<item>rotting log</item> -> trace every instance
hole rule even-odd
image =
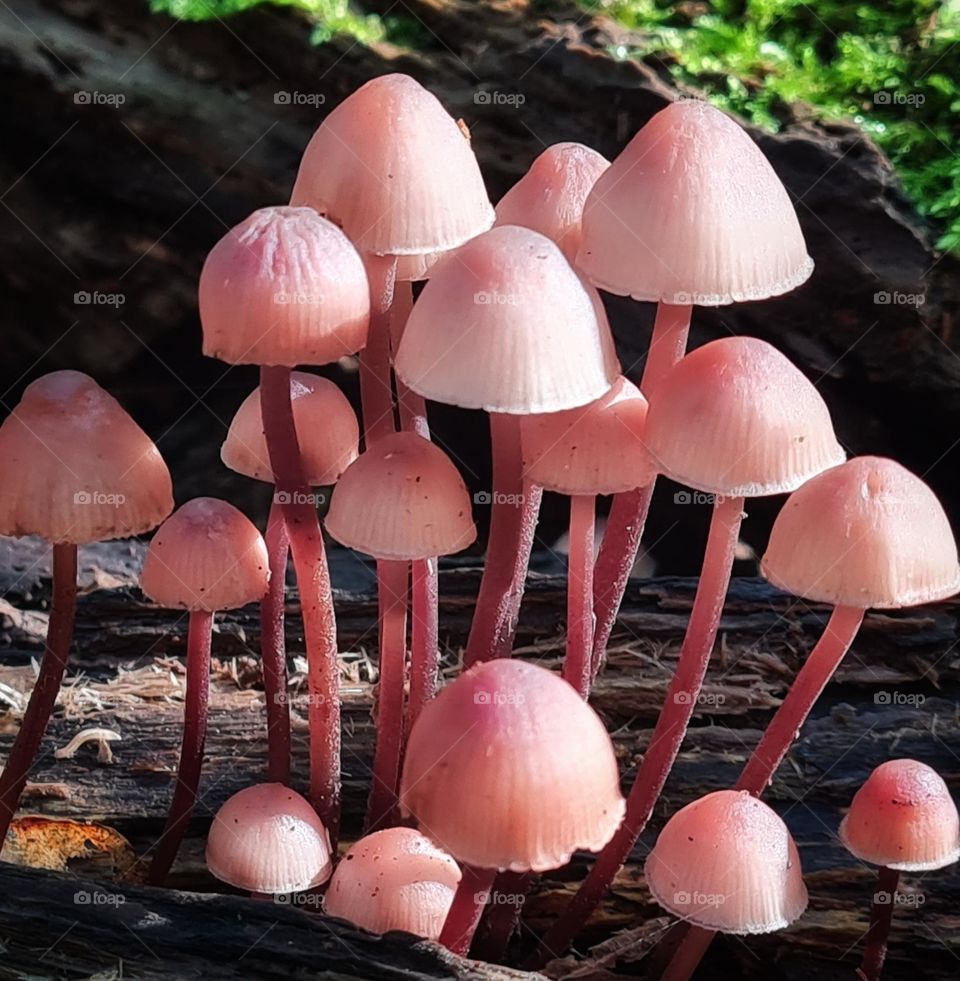
[[[851,976],[865,928],[874,873],[843,851],[834,834],[845,807],[872,767],[892,756],[913,756],[937,768],[956,792],[960,786],[960,663],[956,601],[902,613],[868,615],[863,632],[776,777],[767,798],[786,818],[798,842],[811,896],[811,909],[790,931],[768,938],[725,939],[713,947],[708,964],[717,976],[807,978],[814,967],[824,978]],[[24,811],[59,818],[94,820],[119,830],[142,854],[161,829],[176,764],[182,689],[183,623],[176,614],[146,605],[132,584],[138,556],[128,545],[99,546],[86,555],[87,592],[81,597],[72,683],[51,726],[28,790]],[[828,610],[799,604],[756,579],[733,582],[701,705],[651,826],[580,944],[589,957],[552,964],[550,974],[591,978],[656,973],[649,943],[663,936],[667,923],[642,884],[642,860],[665,817],[692,798],[731,783],[825,621]],[[218,890],[202,864],[203,837],[215,810],[230,794],[265,775],[264,705],[257,660],[257,614],[253,608],[221,616],[215,641],[216,668],[201,805],[170,884],[187,890]],[[592,700],[612,734],[626,782],[646,744],[673,665],[695,584],[689,580],[634,581]],[[332,557],[333,579],[350,588],[337,591],[343,670],[347,837],[359,833],[371,758],[374,667],[364,653],[373,646],[374,596],[362,588],[369,572],[336,550]],[[906,901],[895,916],[887,978],[907,978],[922,960],[924,978],[955,977],[960,939],[960,887],[954,870],[905,878]],[[54,943],[73,919],[74,880],[4,867],[0,873],[0,939],[20,960]],[[29,687],[29,657],[39,654],[48,588],[42,563],[24,576],[20,545],[1,544],[2,568],[21,569],[0,615],[0,680],[14,688]],[[195,948],[172,973],[187,978],[205,932],[218,933],[227,921],[241,925],[223,941],[230,949],[275,919],[276,911],[225,899],[223,907],[176,892],[136,891],[146,921],[191,919]],[[555,666],[562,653],[563,582],[555,577],[532,577],[518,637],[518,654]],[[353,976],[464,977],[499,976],[400,946],[380,960],[377,946],[363,942],[352,955],[364,963]],[[440,575],[445,664],[452,673],[468,624],[478,570],[453,567]],[[568,868],[543,878],[525,906],[526,924],[537,931],[553,916],[584,874],[589,858],[579,855]],[[94,746],[83,747],[71,761],[52,756],[82,728],[112,728],[122,735],[111,764],[98,763]],[[287,612],[292,672],[303,648],[295,594],[291,592]],[[328,949],[310,939],[301,946],[302,976],[319,969]],[[308,765],[302,722],[294,734],[295,778],[302,786]],[[0,757],[8,750],[17,723],[14,712],[0,718]],[[125,953],[148,978],[151,967],[128,936]],[[96,965],[108,970],[118,942],[115,935]],[[336,957],[323,968],[340,977],[351,971]],[[205,976],[237,976],[226,960]],[[295,719],[306,716],[296,690],[291,694]],[[283,931],[302,922],[283,910]],[[61,976],[59,961],[50,961],[52,976]]]

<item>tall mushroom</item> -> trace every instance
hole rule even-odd
[[[771,297],[793,290],[808,278],[813,268],[791,200],[763,153],[739,124],[706,102],[687,99],[672,103],[651,118],[597,180],[583,209],[581,246],[575,263],[594,285],[609,292],[659,304],[640,387],[649,399],[661,378],[685,352],[693,305],[716,306]],[[602,659],[639,546],[653,488],[652,484],[615,497],[595,570],[594,603],[597,622],[594,642],[597,662]]]
[[[476,536],[467,490],[456,467],[439,447],[413,433],[397,433],[384,437],[360,455],[342,475],[333,496],[325,526],[339,543],[377,558],[380,651],[376,741],[367,826],[374,830],[389,822],[395,808],[403,737],[403,708],[409,563],[415,560],[458,552],[473,542]]]
[[[366,343],[370,300],[367,279],[359,255],[341,231],[310,208],[274,207],[256,211],[217,243],[205,261],[200,280],[199,299],[205,354],[230,363],[259,365],[263,429],[299,586],[307,652],[310,699],[310,798],[335,842],[339,828],[340,780],[339,671],[334,610],[322,534],[299,449],[291,400],[290,369],[299,364],[327,364],[358,351]]]
[[[598,295],[582,282],[554,243],[538,233],[515,226],[501,226],[479,236],[436,264],[409,318],[396,358],[397,376],[413,390],[431,399],[463,407],[483,409],[490,414],[494,483],[488,496],[492,509],[485,567],[466,653],[466,664],[510,653],[533,538],[536,510],[528,496],[539,494],[523,480],[518,416],[572,408],[600,398],[619,375],[613,343]]]
[[[261,648],[266,704],[268,747],[268,777],[273,782],[290,783],[290,719],[286,688],[286,668],[284,618],[284,600],[288,545],[281,507],[284,497],[275,492],[269,515],[266,540],[271,572],[270,587],[261,604]],[[342,472],[357,457],[359,432],[356,416],[348,400],[333,382],[312,373],[293,371],[290,377],[290,395],[297,438],[302,456],[305,479],[310,486],[326,486],[334,484]],[[258,387],[244,401],[235,414],[221,449],[221,459],[228,468],[256,480],[275,483],[263,429],[260,391]]]
[[[115,400],[87,375],[74,371],[58,371],[41,377],[26,387],[21,400],[0,427],[0,457],[4,462],[0,483],[0,533],[13,536],[38,535],[53,546],[53,592],[48,631],[40,670],[12,747],[0,775],[0,849],[14,814],[61,687],[72,640],[76,607],[77,545],[139,535],[156,527],[173,509],[171,477],[155,445]]]
[[[733,562],[745,498],[788,493],[825,469],[842,461],[845,455],[836,440],[827,407],[813,385],[786,358],[767,343],[753,338],[730,337],[708,343],[685,356],[664,376],[651,399],[644,440],[660,472],[714,498],[713,514],[698,586],[676,668],[649,744],[628,797],[625,821],[593,867],[572,902],[548,931],[539,951],[563,951],[595,907],[625,861],[645,825],[668,776],[696,706],[716,636]]]
[[[181,506],[157,531],[148,548],[141,577],[141,589],[147,597],[164,607],[189,610],[186,685],[181,750],[173,796],[164,831],[157,844],[148,873],[151,884],[162,885],[177,854],[196,801],[206,733],[213,619],[216,611],[237,608],[262,599],[268,589],[269,571],[266,545],[253,523],[228,502],[212,498],[196,498]]]

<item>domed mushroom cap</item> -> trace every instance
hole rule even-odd
[[[160,526],[148,548],[141,576],[141,589],[152,601],[169,608],[211,611],[237,608],[262,598],[267,591],[269,578],[269,562],[265,544],[258,530],[239,510],[222,500],[202,497],[187,502]]]
[[[886,761],[876,768],[857,792],[839,828],[839,837],[847,849],[860,860],[902,871],[926,871],[943,867],[960,860],[960,822],[956,806],[943,779],[931,767],[909,758]]]
[[[282,784],[266,783],[245,788],[228,799],[214,817],[207,840],[206,860],[209,870],[217,879],[242,890],[265,894],[286,894],[313,888],[327,881],[333,871],[328,833],[311,806],[302,796]]]
[[[359,428],[355,413],[349,401],[333,382],[314,374],[303,372],[291,372],[290,393],[296,432],[307,482],[315,487],[333,484],[358,454]],[[261,415],[260,391],[259,386],[244,400],[233,419],[221,449],[221,459],[228,468],[251,478],[272,483],[274,479],[265,439]]]
[[[581,223],[584,204],[597,179],[611,165],[602,155],[581,143],[555,143],[538,156],[524,176],[505,194],[496,207],[496,224],[528,227],[548,237],[558,245],[571,263],[575,260],[581,241]]]
[[[359,456],[342,475],[333,495],[325,526],[332,537],[345,546],[382,559],[412,560],[456,553],[469,545],[477,538],[469,495],[458,470],[442,450],[430,441],[412,433],[395,433],[381,439]]]
[[[802,915],[808,901],[796,846],[785,824],[774,811],[745,791],[724,790],[708,794],[677,811],[664,826],[645,864],[645,877],[653,897],[661,906],[683,919],[706,928],[739,935],[765,933],[783,929]]]
[[[596,183],[584,206],[582,243],[577,258],[578,266],[596,286],[641,300],[712,306],[779,295],[795,288],[808,278],[813,268],[792,203],[781,182],[760,149],[735,121],[703,101],[681,100],[658,112],[639,132]]]
[[[775,521],[760,570],[775,586],[813,601],[863,608],[899,608],[943,599],[960,591],[960,573],[956,543],[948,520],[935,494],[925,483],[893,460],[875,457],[858,457],[820,474],[791,495]]]
[[[404,815],[414,815],[422,830],[458,860],[480,868],[543,871],[563,866],[577,848],[599,852],[619,826],[624,810],[613,746],[601,721],[569,684],[545,669],[515,659],[497,659],[478,664],[449,684],[423,711],[411,731],[401,782],[400,804]]]
[[[649,484],[657,472],[643,442],[648,403],[637,387],[621,375],[610,391],[598,400],[585,406],[560,412],[524,417],[521,423],[523,458],[526,478],[552,491],[570,495],[615,494]]]
[[[35,534],[54,544],[81,544],[142,534],[156,527],[174,509],[170,474],[156,446],[113,397],[88,376],[76,371],[55,371],[29,384],[18,404],[0,427],[0,457],[4,461],[0,481],[0,533],[15,536]]]
[[[362,839],[351,848],[335,870],[324,899],[324,909],[328,915],[344,919],[372,932],[380,934],[399,929],[432,940],[438,940],[461,877],[461,871],[453,858],[417,830],[397,827],[375,832]]]
[[[435,96],[406,74],[389,74],[375,78],[360,87],[325,118],[305,149],[291,198],[293,205],[308,205],[340,225],[362,253],[405,255],[421,254],[451,249],[490,227],[494,217],[475,156],[466,137]]]
[[[598,295],[580,279],[554,243],[534,230],[504,225],[478,236],[436,265],[409,318],[396,356],[395,371],[406,385],[423,396],[449,404],[503,413],[522,414],[559,411],[596,400],[610,388],[619,373],[610,330]]]
[[[820,472],[843,461],[845,454],[835,437],[827,406],[813,385],[785,356],[763,341],[747,337],[727,337],[707,344],[686,355],[665,377],[651,403],[646,426],[646,445],[661,471],[674,480],[705,492],[728,496],[754,497],[790,492]]]
[[[230,231],[211,249],[202,270],[198,289],[204,354],[230,363],[267,365],[328,364],[365,347],[369,317],[369,287],[361,258],[343,232],[308,208],[271,207],[258,210]]]

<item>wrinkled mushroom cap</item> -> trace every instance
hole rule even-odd
[[[666,107],[648,122],[596,182],[584,207],[578,266],[597,287],[640,300],[712,306],[765,298],[788,292],[807,280],[813,268],[792,202],[769,162],[744,129],[721,111],[700,100],[681,100]]]
[[[155,445],[112,396],[87,375],[74,371],[57,371],[41,377],[27,387],[20,402],[0,426],[0,459],[4,460],[0,482],[0,533],[7,535],[37,535],[54,544],[79,544],[138,535],[155,528],[173,509],[171,476]]]

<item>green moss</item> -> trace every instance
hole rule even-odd
[[[672,71],[678,79],[703,88],[715,103],[775,132],[787,116],[786,105],[807,102],[824,118],[852,120],[868,132],[887,153],[919,210],[942,225],[939,247],[960,252],[960,141],[957,117],[960,104],[960,0],[892,0],[853,2],[828,0],[719,0],[679,4],[650,0],[580,0],[583,7],[605,13],[646,34],[646,40],[635,50],[616,50],[620,57],[669,56]]]

